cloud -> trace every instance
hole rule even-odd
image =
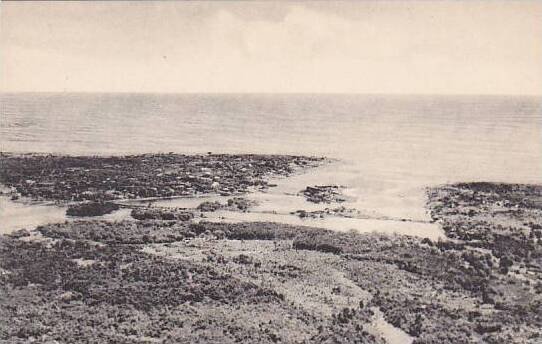
[[[534,3],[454,3],[440,2],[349,2],[328,4],[279,2],[251,3],[244,2],[178,3],[78,3],[62,6],[52,3],[1,5],[2,29],[0,36],[2,79],[2,90],[132,91],[165,92],[308,92],[413,93],[538,93],[542,87],[542,5]]]

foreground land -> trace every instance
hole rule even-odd
[[[112,222],[94,220],[45,225],[31,231],[19,231],[0,239],[0,342],[16,343],[387,343],[540,343],[542,339],[542,249],[540,243],[542,224],[542,186],[482,183],[439,186],[428,190],[428,207],[434,220],[441,223],[449,239],[436,242],[409,236],[331,232],[327,230],[270,223],[227,224],[196,221],[189,215],[170,218],[145,213],[137,219]],[[380,315],[398,331],[385,331],[378,319]]]

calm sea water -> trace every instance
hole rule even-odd
[[[446,182],[480,180],[542,183],[542,99],[534,97],[468,96],[377,96],[355,95],[171,95],[149,94],[2,94],[1,100],[0,145],[2,151],[109,155],[116,154],[154,152],[203,153],[210,151],[218,153],[272,153],[322,155],[340,159],[341,163],[322,169],[319,173],[305,176],[289,187],[293,191],[302,183],[328,182],[347,185],[359,208],[387,216],[405,216],[416,219],[424,218],[423,199],[419,190],[425,186]]]

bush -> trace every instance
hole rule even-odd
[[[86,203],[81,203],[74,205],[69,206],[66,212],[66,214],[70,216],[89,217],[96,216],[100,216],[111,213],[119,209],[119,207],[117,204],[109,202],[88,202]]]
[[[174,210],[154,209],[134,209],[130,212],[132,217],[138,220],[159,220],[172,221],[176,220],[183,221],[187,221],[191,220],[194,216],[192,212]]]

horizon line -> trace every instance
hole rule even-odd
[[[387,93],[383,92],[191,92],[174,92],[168,91],[164,92],[148,91],[0,91],[0,94],[104,94],[147,95],[361,95],[384,96],[489,96],[538,97],[542,97],[542,93],[407,93],[391,92]]]

